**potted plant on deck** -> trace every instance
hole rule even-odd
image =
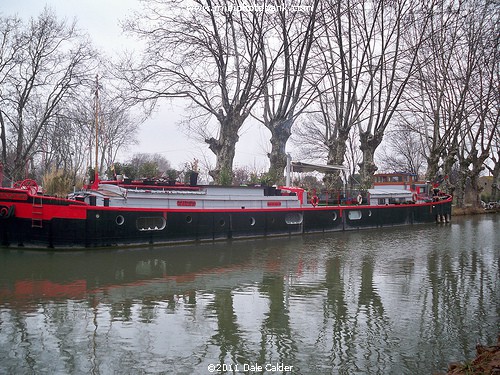
[[[190,186],[196,186],[197,184],[199,172],[198,171],[198,159],[195,158],[192,163],[190,163],[188,172],[187,173],[188,177],[189,175],[189,182]]]
[[[168,169],[166,172],[167,177],[167,181],[168,185],[175,185],[178,175],[178,174],[177,170],[173,169]]]

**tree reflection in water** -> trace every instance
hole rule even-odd
[[[117,250],[62,254],[58,253],[3,251],[0,262],[0,373],[138,373],[142,372],[207,373],[208,364],[239,365],[240,373],[243,365],[280,363],[292,367],[295,374],[338,373],[431,373],[444,370],[449,362],[471,358],[477,341],[486,344],[497,339],[500,311],[500,222],[494,215],[483,218],[467,218],[446,226],[427,225],[413,228],[391,228],[369,231],[273,240],[241,242],[163,249]]]

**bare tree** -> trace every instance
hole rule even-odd
[[[320,111],[305,114],[298,122],[293,134],[292,135],[292,140],[298,151],[298,157],[302,160],[314,162],[321,160],[329,165],[343,165],[347,169],[336,172],[329,172],[325,174],[324,181],[326,188],[332,190],[338,190],[342,189],[347,178],[346,173],[350,175],[355,174],[362,156],[359,149],[359,141],[356,127],[351,128],[346,138],[340,137],[336,132],[340,129],[334,126],[329,115],[333,113],[321,109]],[[319,98],[320,102],[324,99],[324,94]],[[332,155],[337,155],[338,151],[338,157],[332,157]],[[343,142],[338,141],[341,138]]]
[[[317,48],[318,64],[326,74],[316,89],[320,94],[317,101],[318,112],[322,117],[314,119],[321,128],[318,133],[308,125],[309,138],[314,134],[320,135],[322,147],[326,147],[326,158],[327,164],[340,165],[344,164],[348,150],[348,141],[352,129],[359,121],[359,109],[357,93],[361,78],[358,64],[362,63],[358,58],[356,51],[357,40],[352,25],[354,4],[347,2],[337,1],[331,4],[323,3],[320,13],[321,17],[320,39],[318,38]],[[339,189],[343,186],[340,172],[333,172],[324,176],[327,187]],[[304,134],[304,140],[307,140],[307,134]],[[355,173],[355,166],[351,173]]]
[[[3,81],[1,96],[2,104],[2,115],[7,135],[4,149],[12,149],[12,160],[9,164],[9,174],[16,179],[22,178],[27,164],[37,151],[37,144],[44,128],[54,119],[65,100],[73,96],[74,92],[88,76],[89,67],[96,56],[89,47],[89,42],[76,32],[74,23],[68,26],[64,21],[60,22],[50,10],[45,9],[39,17],[31,20],[27,26],[14,35],[15,51],[15,64]]]
[[[429,16],[428,2],[414,2],[402,0],[387,2],[366,2],[358,6],[357,16],[352,20],[359,31],[357,48],[360,58],[359,71],[362,76],[363,85],[359,88],[358,103],[362,117],[358,123],[363,160],[360,166],[362,185],[366,188],[373,185],[373,175],[377,169],[374,160],[375,151],[382,141],[384,134],[399,106],[407,85],[415,70],[417,54],[424,39],[424,31],[427,27]]]
[[[17,18],[13,17],[7,17],[3,18],[0,18],[0,98],[0,138],[2,150],[1,157],[1,163],[6,166],[7,160],[7,130],[4,118],[4,111],[6,111],[6,99],[4,96],[4,91],[12,72],[15,67],[17,56],[17,47],[18,41],[17,39],[20,32],[21,21]]]
[[[385,140],[386,144],[382,151],[380,159],[380,167],[386,171],[395,172],[401,171],[414,174],[420,176],[424,170],[425,164],[425,158],[418,135],[404,124],[401,124],[393,129],[386,132]]]
[[[408,93],[406,105],[415,109],[414,113],[421,113],[421,117],[417,115],[416,124],[420,123],[421,127],[415,127],[421,135],[427,162],[426,178],[430,180],[435,179],[441,169],[443,174],[450,175],[452,167],[456,160],[458,140],[458,131],[460,127],[460,122],[463,116],[458,116],[462,111],[464,103],[465,86],[455,84],[459,78],[454,74],[454,68],[461,58],[457,54],[460,43],[460,18],[461,0],[457,2],[439,1],[434,5],[425,42],[420,51],[417,60],[417,73],[414,78],[417,85],[411,87],[418,94]],[[419,122],[418,117],[422,118]]]
[[[353,128],[357,126],[363,158],[359,164],[365,188],[371,186],[373,173],[377,170],[374,160],[375,151],[382,141],[385,130],[391,122],[401,101],[402,95],[413,72],[417,51],[422,41],[422,31],[426,25],[426,5],[403,0],[390,2],[382,1],[338,1],[324,5],[321,11],[323,31],[318,43],[318,50],[326,76],[318,88],[321,94],[318,103],[326,129],[328,153],[327,160],[328,164],[343,164],[347,149],[347,141]],[[341,185],[340,173],[333,173],[328,178],[328,185],[337,187]]]
[[[452,193],[457,189],[457,200],[459,207],[464,204],[465,185],[468,180],[477,186],[476,181],[490,153],[493,131],[498,124],[498,88],[494,81],[498,79],[498,7],[486,1],[464,0],[440,1],[435,4],[425,43],[421,49],[417,62],[418,67],[415,81],[418,86],[411,86],[418,92],[418,96],[408,93],[406,105],[414,115],[412,118],[420,117],[422,121],[415,121],[414,129],[420,133],[427,161],[427,178],[432,180],[439,174],[451,176],[452,168],[458,163],[458,181],[446,180],[446,188]]]
[[[329,128],[324,119],[323,114],[318,111],[305,114],[300,118],[298,119],[292,136],[292,140],[297,149],[297,156],[300,160],[309,161],[326,160],[329,149],[327,145]]]
[[[500,60],[500,55],[498,35],[498,21],[499,9],[490,4],[479,2],[476,7],[468,8],[464,18],[464,31],[463,58],[456,68],[460,74],[465,85],[468,89],[465,95],[464,116],[464,126],[460,127],[460,137],[457,156],[459,165],[459,173],[461,180],[458,185],[457,194],[457,203],[459,207],[464,206],[464,186],[468,177],[474,192],[473,206],[480,207],[480,195],[483,188],[479,183],[479,175],[485,168],[485,162],[490,156],[492,143],[497,135],[499,120],[500,89],[498,85],[498,67]]]
[[[497,128],[492,145],[492,150],[490,155],[491,163],[486,163],[485,165],[493,177],[491,189],[492,189],[491,194],[490,200],[497,202],[500,198],[500,131],[497,126]]]
[[[136,178],[145,178],[160,177],[166,174],[171,168],[171,164],[165,157],[160,154],[155,154],[139,153],[132,155],[134,156],[127,161],[128,169],[130,170],[125,173],[131,174],[127,177]]]
[[[99,164],[100,168],[99,173],[102,174],[106,169],[111,167],[116,160],[118,152],[136,142],[136,137],[141,121],[131,115],[130,108],[122,103],[118,98],[118,94],[114,93],[111,89],[100,90],[99,99],[100,99],[98,111],[99,117],[97,133],[98,144],[100,159]],[[95,124],[93,120],[90,124],[93,132]],[[95,138],[89,135],[89,139]]]
[[[78,178],[86,174],[88,168],[95,166],[95,145],[96,139],[95,104],[91,96],[91,89],[86,86],[81,90],[80,100],[66,101],[64,108],[59,111],[52,121],[48,123],[41,134],[37,149],[40,155],[40,174],[56,169],[71,177],[76,184]],[[119,101],[115,99],[110,91],[101,89],[99,97],[98,124],[97,136],[99,160],[99,174],[103,175],[105,170],[111,167],[115,161],[119,151],[134,143],[140,122],[132,118],[128,109],[120,105]]]
[[[218,183],[223,179],[231,179],[235,147],[239,137],[238,132],[258,99],[267,80],[267,72],[263,71],[259,56],[265,39],[264,12],[244,12],[237,9],[234,3],[227,0],[195,0],[192,7],[185,7],[185,3],[175,0],[146,1],[143,13],[127,23],[125,29],[142,38],[147,43],[139,66],[129,64],[123,68],[134,100],[149,103],[153,108],[159,98],[188,98],[190,103],[190,116],[184,131],[202,136],[216,157],[216,167],[210,173]],[[217,121],[216,135],[210,135],[211,120]]]
[[[315,89],[318,79],[310,70],[310,54],[318,33],[316,26],[319,0],[313,0],[312,5],[300,6],[296,11],[284,0],[275,0],[274,4],[276,12],[270,13],[271,17],[266,18],[271,28],[266,38],[271,42],[264,43],[260,53],[264,73],[270,66],[269,83],[264,86],[262,98],[263,104],[263,116],[254,116],[265,125],[271,132],[271,150],[269,154],[270,164],[269,175],[277,182],[282,182],[287,159],[286,150],[286,143],[290,137],[295,119],[311,104],[317,94]]]

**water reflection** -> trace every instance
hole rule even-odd
[[[0,373],[193,373],[208,374],[209,364],[218,364],[217,373],[283,373],[283,365],[290,366],[288,373],[305,374],[330,373],[336,374],[369,373],[375,374],[430,373],[445,369],[448,363],[472,357],[477,340],[487,343],[496,339],[500,322],[499,221],[495,215],[482,218],[456,219],[452,225],[399,228],[296,238],[186,246],[176,248],[98,251],[85,253],[42,253],[5,250],[0,255],[0,358]],[[277,366],[278,371],[265,371],[265,365]]]

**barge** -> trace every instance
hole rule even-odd
[[[0,246],[15,248],[20,247],[66,249],[106,247],[113,246],[164,245],[189,242],[252,238],[257,237],[300,235],[310,233],[321,233],[433,222],[448,222],[451,217],[451,196],[440,194],[429,195],[403,189],[369,189],[364,196],[359,195],[349,204],[338,202],[326,202],[298,187],[283,186],[277,187],[248,186],[176,185],[171,186],[165,183],[138,181],[127,183],[120,181],[101,181],[86,189],[75,192],[64,198],[45,196],[34,180],[24,180],[11,187],[0,187]]]

